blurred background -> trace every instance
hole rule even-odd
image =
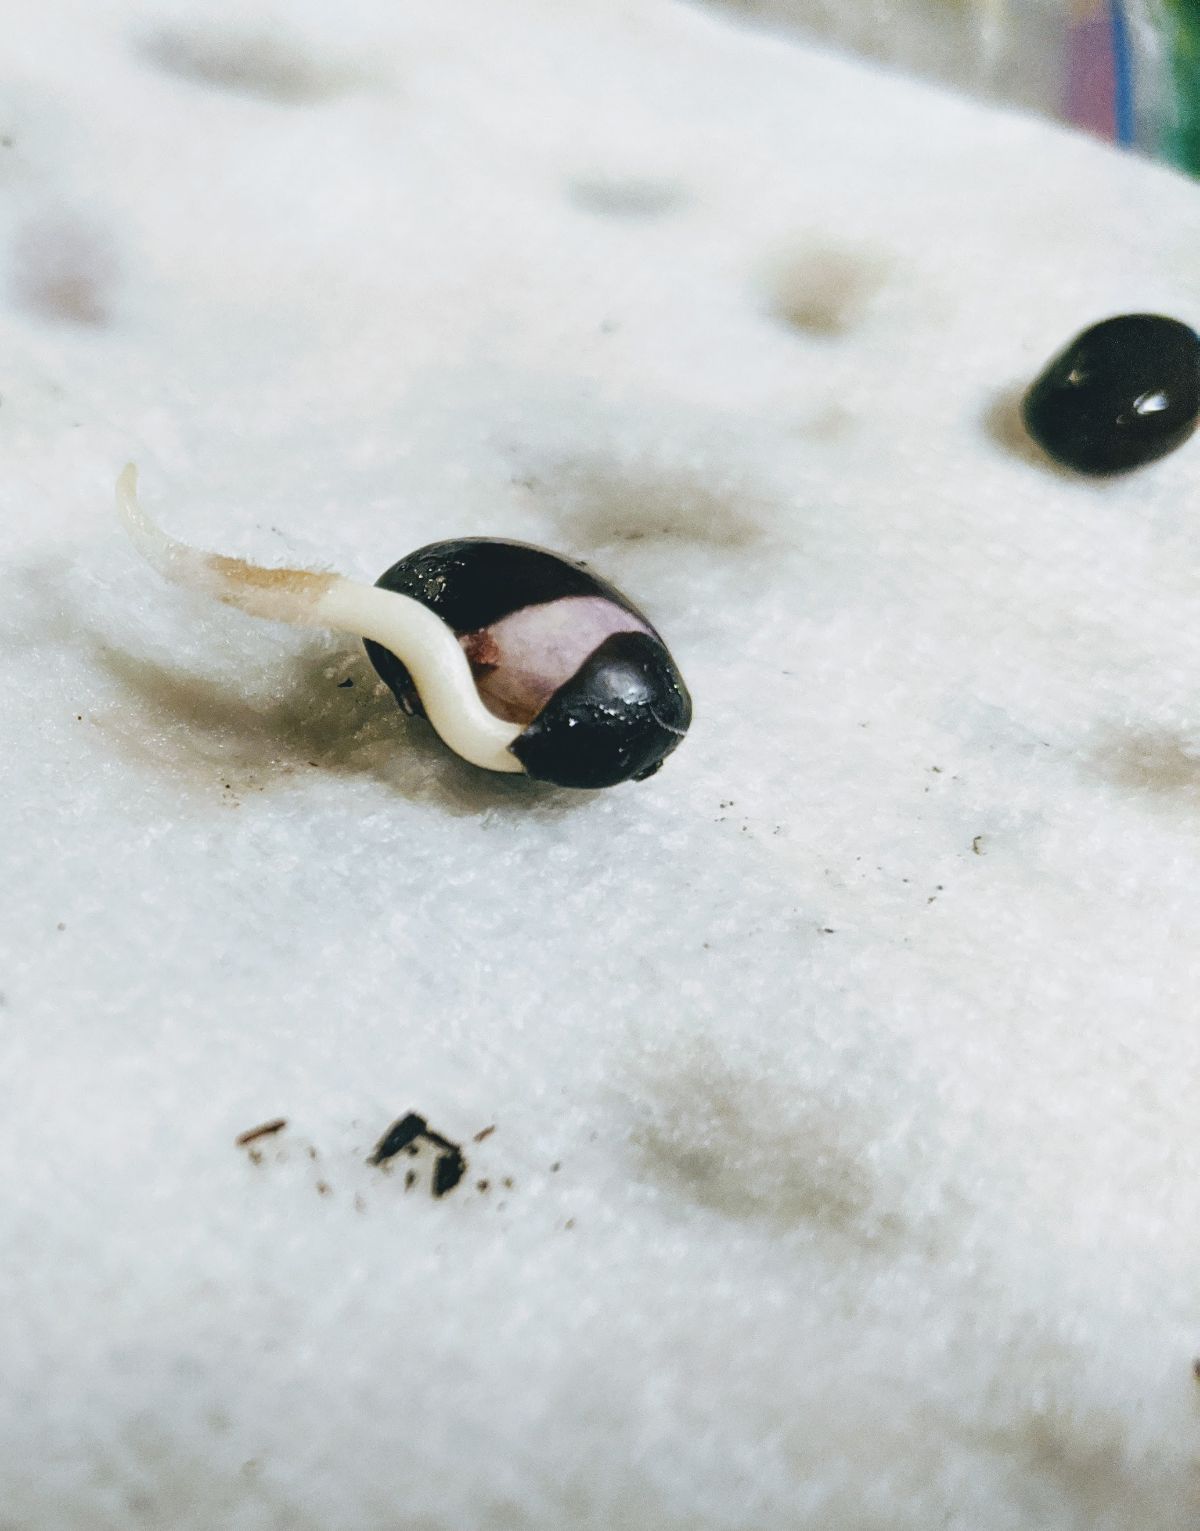
[[[761,27],[818,39],[933,80],[941,80],[980,96],[1025,107],[1200,174],[1200,0],[701,0],[714,9],[735,13]]]

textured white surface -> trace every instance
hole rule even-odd
[[[1200,318],[1196,188],[1096,145],[652,4],[288,5],[286,33],[257,8],[215,9],[188,42],[181,8],[59,3],[10,11],[0,160],[5,339],[0,385],[5,791],[0,1140],[5,1158],[0,1527],[376,1531],[1172,1528],[1198,1522],[1197,892],[1200,881],[1200,530],[1196,447],[1107,487],[1069,481],[1012,448],[1002,397],[1087,319],[1139,307]],[[190,599],[152,575],[123,541],[110,509],[113,474],[136,455],[148,505],[181,537],[268,561],[321,564],[368,578],[420,542],[457,533],[511,534],[587,558],[644,606],[672,645],[697,701],[692,736],[651,783],[583,797],[479,775],[400,717],[354,645],[265,625]],[[470,1179],[442,1202],[363,1162],[379,1133],[408,1108],[469,1146]],[[234,1134],[277,1113],[291,1124],[252,1161]]]

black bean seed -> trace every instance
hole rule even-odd
[[[1026,393],[1021,411],[1029,434],[1053,460],[1085,475],[1106,475],[1128,471],[1165,455],[1187,440],[1200,418],[1200,339],[1190,327],[1174,319],[1137,313],[1113,318],[1082,331],[1042,372]]]

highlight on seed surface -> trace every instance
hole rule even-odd
[[[691,719],[691,699],[668,649],[643,614],[612,586],[568,559],[529,544],[483,537],[433,543],[398,561],[373,585],[314,571],[264,568],[170,539],[148,516],[138,502],[136,468],[130,463],[117,481],[117,510],[137,550],[167,579],[255,616],[296,625],[353,632],[364,639],[369,657],[405,712],[426,717],[448,747],[475,766],[570,787],[601,787],[652,776],[686,733]]]

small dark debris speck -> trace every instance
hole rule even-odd
[[[512,1177],[504,1177],[501,1184],[507,1189],[511,1189],[515,1186]]]
[[[981,848],[983,839],[983,835],[976,835],[972,841],[972,850],[975,855],[984,855],[985,853]]]
[[[1200,1382],[1200,1356],[1192,1362],[1192,1369],[1194,1377]]]
[[[331,1188],[327,1182],[321,1180],[316,1183],[316,1188],[319,1195],[326,1196],[331,1194]]]
[[[416,1184],[417,1179],[417,1175],[415,1171],[410,1169],[405,1173],[405,1190],[408,1191]]]
[[[467,1162],[460,1147],[429,1126],[426,1120],[416,1113],[409,1113],[393,1123],[380,1140],[367,1162],[387,1168],[386,1162],[404,1150],[415,1157],[420,1151],[419,1140],[423,1139],[439,1151],[435,1164],[431,1189],[434,1197],[438,1199],[459,1184],[467,1170]],[[405,1177],[407,1191],[416,1180],[415,1172],[410,1170]]]
[[[235,1139],[235,1146],[244,1146],[253,1142],[257,1139],[277,1133],[287,1127],[287,1119],[280,1117],[271,1120],[243,1132]]]
[[[415,1113],[408,1113],[390,1126],[379,1141],[368,1162],[379,1165],[415,1143],[416,1139],[425,1134],[427,1127],[425,1120]]]
[[[311,1160],[316,1160],[318,1156],[317,1150],[314,1145],[309,1145],[307,1150],[308,1156]]]
[[[550,1172],[555,1173],[559,1172],[561,1168],[561,1162],[556,1160],[550,1167]]]
[[[482,1129],[473,1136],[474,1143],[481,1143],[484,1141],[496,1131],[496,1125],[492,1124]]]
[[[250,1148],[248,1155],[251,1162],[259,1166],[263,1161],[263,1155],[261,1151],[255,1148]]]
[[[575,1221],[572,1217],[565,1222],[564,1227],[567,1230],[572,1230],[575,1226]]]
[[[456,1146],[441,1154],[435,1164],[432,1188],[432,1193],[435,1198],[440,1198],[454,1188],[462,1179],[467,1167],[466,1162],[460,1150]]]
[[[486,1179],[481,1179],[476,1182],[476,1189],[482,1193],[486,1193],[490,1188],[490,1182]]]
[[[337,683],[339,689],[349,688],[353,687],[354,683],[353,679],[349,677]]]

